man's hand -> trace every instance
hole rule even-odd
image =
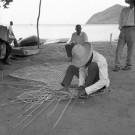
[[[85,90],[85,86],[81,86],[83,85],[80,86],[77,88],[78,92],[78,97],[81,98],[87,98],[87,94]]]
[[[81,85],[76,89],[79,91],[86,89],[85,88],[85,86]]]
[[[87,96],[87,94],[85,90],[85,89],[78,91],[78,97]]]

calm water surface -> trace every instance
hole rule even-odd
[[[82,31],[86,32],[88,36],[90,42],[91,41],[110,41],[110,35],[112,32],[112,40],[117,39],[119,34],[118,25],[115,24],[111,25],[102,25],[96,24],[98,25],[82,25]],[[40,25],[39,28],[39,34],[40,38],[49,39],[69,38],[70,38],[72,34],[75,30],[75,25]],[[23,37],[21,38],[24,38],[33,35],[37,35],[37,32],[36,25],[14,25],[14,32],[17,38]]]

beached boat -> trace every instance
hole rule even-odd
[[[24,47],[29,46],[37,46],[38,44],[38,40],[37,36],[33,35],[31,36],[30,36],[26,38],[19,40],[18,43],[19,47],[23,47],[26,46]]]
[[[18,47],[13,47],[12,50],[12,54],[18,56],[27,56],[37,54],[39,52],[38,45],[38,40],[37,36],[33,35],[33,36],[28,37],[18,41]]]
[[[27,47],[13,47],[12,50],[12,54],[18,56],[27,56],[37,54],[39,51],[38,46],[29,46]]]

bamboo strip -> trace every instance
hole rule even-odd
[[[11,113],[8,115],[12,115],[23,109],[24,107],[28,105],[28,103],[25,103],[22,107],[12,113]]]
[[[29,90],[33,90],[33,88],[30,89],[18,88],[10,86],[10,88],[18,90],[28,91]]]
[[[24,111],[25,112],[16,118],[19,118],[23,116],[23,115],[36,105],[37,104],[33,104],[33,105],[29,107],[29,108]]]
[[[66,109],[71,101],[72,101],[72,97],[71,97],[67,104],[64,108],[60,116],[53,126],[53,130],[54,129],[62,117]]]
[[[76,102],[78,98],[76,98],[73,103],[69,110],[71,112],[72,109]]]
[[[4,76],[8,75],[4,73],[1,73],[1,78],[4,79]]]
[[[0,84],[13,85],[23,85],[25,84],[17,83],[12,83],[0,82]]]
[[[44,106],[46,107],[42,109],[30,122],[25,125],[22,129],[23,130],[31,123],[44,111],[53,101],[53,100],[46,106]]]
[[[46,116],[49,117],[50,117],[57,107],[59,103],[61,100],[62,99],[59,99],[54,108],[53,107],[53,111],[52,109],[51,112]]]
[[[62,117],[65,111],[69,104],[72,100],[76,91],[75,90],[72,96],[67,104],[63,110],[60,116],[53,126],[53,130],[54,129]]]
[[[40,105],[35,108],[31,113],[30,111],[30,114],[29,114],[22,120],[16,125],[12,128],[14,129],[15,128],[28,118],[28,117],[33,115],[30,115],[43,104],[41,103]]]
[[[1,104],[0,107],[5,106],[7,106],[17,104],[24,103],[22,101],[20,102],[12,102],[7,104],[5,103],[6,104]]]
[[[19,100],[21,100],[17,98],[16,100],[10,101],[11,102],[15,102]]]

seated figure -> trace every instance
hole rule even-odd
[[[67,69],[63,80],[61,84],[64,87],[60,90],[65,93],[70,94],[69,87],[70,89],[70,85],[74,76],[75,75],[79,80],[79,86],[77,89],[79,98],[80,97],[87,95],[86,96],[98,91],[105,88],[109,87],[110,81],[108,75],[108,65],[105,57],[99,53],[93,50],[91,43],[87,42],[84,42],[84,43],[80,45],[80,44],[75,45],[72,50],[72,63]]]
[[[72,59],[72,47],[73,49],[74,45],[79,44],[81,44],[88,41],[88,38],[86,33],[82,31],[80,30],[82,30],[81,25],[77,24],[79,25],[76,25],[75,30],[77,31],[73,33],[71,38],[67,45],[65,45],[66,53],[67,51],[68,60],[71,61]]]

